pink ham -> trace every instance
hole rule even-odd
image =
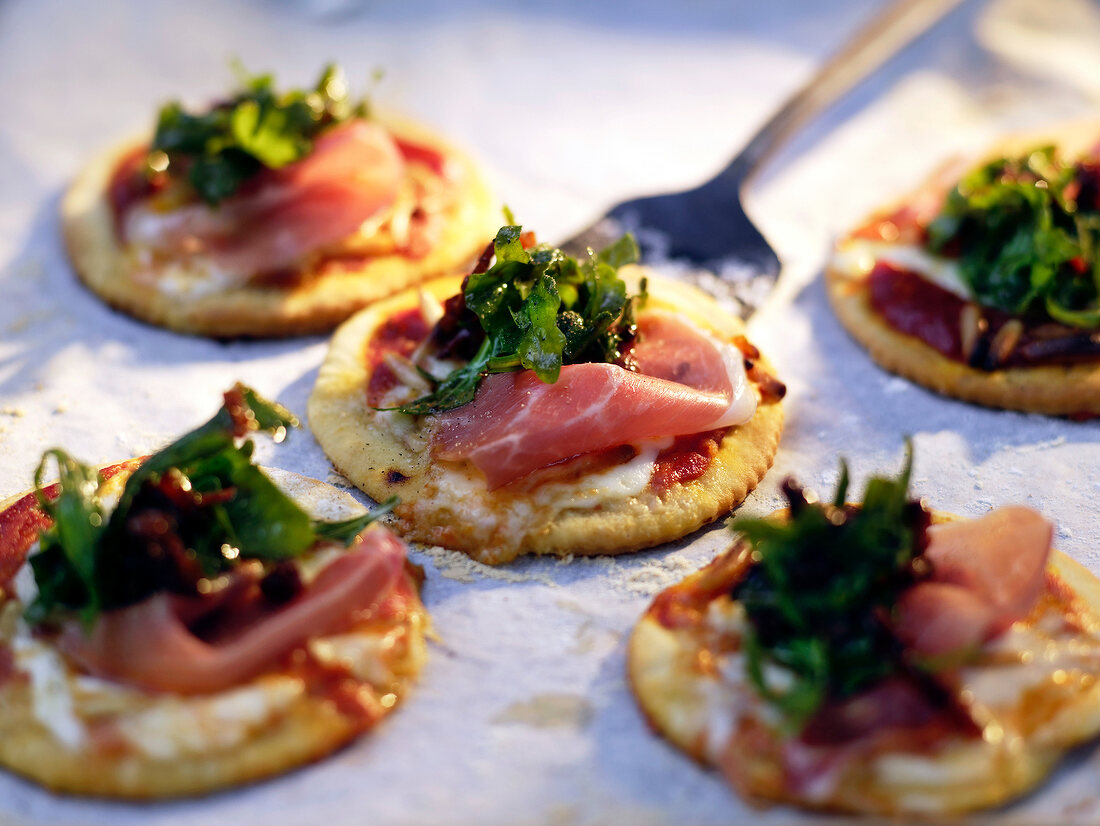
[[[639,318],[639,335],[632,352],[639,373],[611,364],[580,364],[563,366],[557,383],[543,384],[531,370],[487,376],[472,403],[437,416],[433,437],[433,455],[446,460],[468,459],[485,475],[491,490],[534,471],[574,456],[649,439],[703,432],[743,423],[753,416],[757,398],[748,384],[740,351],[718,342],[678,316],[651,311]]]
[[[977,646],[1007,629],[1013,622],[1027,617],[1046,583],[1045,570],[1053,535],[1053,525],[1030,508],[1014,506],[997,510],[980,519],[947,523],[929,528],[929,545],[925,553],[933,568],[933,580],[919,584],[903,594],[895,609],[894,632],[905,645],[919,655],[938,657]]]
[[[940,658],[973,653],[986,639],[993,622],[995,611],[975,593],[958,585],[934,581],[919,583],[901,595],[895,607],[897,620],[893,631],[907,648],[923,657]]]
[[[144,207],[132,208],[126,219],[126,239],[175,259],[197,254],[208,256],[215,265],[230,275],[244,279],[255,274],[292,267],[310,252],[341,241],[358,230],[363,223],[394,203],[404,176],[404,160],[392,137],[382,127],[359,119],[332,129],[320,137],[308,157],[281,169],[268,171],[215,208],[196,203],[163,213]]]
[[[76,620],[66,624],[58,644],[67,655],[93,675],[153,690],[186,693],[214,692],[236,686],[276,664],[281,657],[311,637],[334,630],[356,614],[381,604],[399,584],[405,557],[403,545],[387,531],[376,528],[367,532],[350,550],[325,567],[300,595],[284,606],[266,612],[224,642],[213,644],[196,637],[184,622],[194,616],[192,601],[161,593],[139,604],[102,615],[88,635]]]

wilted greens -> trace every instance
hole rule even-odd
[[[179,102],[171,102],[160,109],[149,158],[160,152],[167,158],[167,173],[172,176],[185,176],[201,199],[213,206],[237,192],[242,184],[265,168],[277,169],[299,160],[309,154],[318,135],[331,126],[366,113],[366,102],[350,100],[343,74],[335,64],[325,67],[314,89],[276,92],[271,74],[249,76],[241,71],[241,89],[230,98],[199,114],[187,113]]]
[[[531,368],[544,383],[555,383],[563,364],[590,362],[614,362],[621,358],[623,345],[635,334],[635,306],[645,298],[645,281],[640,294],[628,297],[626,285],[618,275],[618,268],[638,260],[638,248],[632,236],[626,235],[607,248],[580,261],[544,244],[527,251],[521,241],[521,226],[511,225],[501,228],[494,241],[495,264],[485,271],[470,274],[463,289],[464,308],[454,322],[481,342],[469,362],[441,379],[429,377],[435,384],[434,392],[398,408],[401,412],[418,415],[451,409],[472,401],[480,381],[488,374]]]
[[[264,399],[249,388],[238,385],[225,394],[225,404],[210,421],[148,458],[129,476],[119,500],[109,515],[99,497],[101,481],[98,472],[59,449],[48,451],[38,467],[35,480],[40,504],[53,523],[41,533],[40,549],[30,560],[39,592],[25,614],[32,624],[56,620],[75,612],[89,626],[100,612],[138,602],[156,591],[167,590],[183,594],[196,594],[201,580],[219,575],[244,558],[272,562],[298,556],[322,539],[347,543],[394,503],[340,523],[314,520],[252,464],[253,441],[239,441],[249,431],[265,432],[281,438],[298,420],[282,406]],[[45,495],[41,481],[52,458],[59,471],[59,492],[53,500]]]
[[[732,525],[752,547],[756,561],[731,595],[743,605],[750,627],[744,638],[748,677],[763,698],[780,710],[791,729],[798,731],[827,700],[844,700],[901,669],[900,647],[884,623],[898,595],[917,580],[929,516],[919,502],[909,499],[908,490],[912,459],[911,445],[899,478],[873,478],[868,482],[862,506],[846,506],[847,468],[842,464],[841,478],[831,504],[813,503],[789,480],[783,487],[791,506],[788,520],[738,519]]]
[[[1100,327],[1100,204],[1097,199],[1100,168],[1090,163],[1064,164],[1052,146],[1044,146],[1017,157],[997,159],[969,172],[950,193],[942,210],[929,227],[928,247],[935,253],[958,258],[961,275],[979,303],[1017,315],[1049,318],[1067,325],[1086,328]]]

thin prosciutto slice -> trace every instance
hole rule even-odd
[[[193,634],[186,623],[195,618],[193,601],[161,593],[141,603],[102,615],[88,635],[77,621],[69,622],[61,634],[58,647],[91,674],[147,689],[183,693],[214,692],[238,685],[275,664],[279,658],[311,637],[331,631],[361,612],[377,607],[395,591],[403,574],[404,548],[393,535],[379,527],[365,533],[351,549],[326,566],[295,600],[260,616],[225,642],[211,644]]]
[[[487,376],[472,403],[437,416],[433,437],[433,455],[446,460],[468,459],[484,474],[492,490],[534,471],[574,456],[654,438],[697,433],[744,423],[756,410],[756,396],[749,385],[740,352],[728,344],[720,343],[678,315],[653,311],[640,316],[638,341],[632,351],[637,373],[612,364],[580,364],[563,366],[556,384],[543,384],[531,370]]]
[[[207,257],[226,274],[244,279],[252,275],[294,266],[310,252],[341,241],[356,232],[363,223],[394,204],[404,177],[404,158],[392,137],[381,126],[362,120],[354,120],[323,133],[308,156],[281,169],[267,171],[240,192],[213,208],[199,202],[161,213],[146,205],[135,206],[125,217],[126,240],[178,260],[197,254]]]
[[[1003,507],[980,519],[936,525],[929,529],[929,545],[924,555],[932,563],[933,580],[916,585],[901,596],[895,610],[894,634],[911,650],[921,655],[935,657],[974,648],[1007,629],[1013,622],[1027,617],[1046,583],[1045,571],[1054,529],[1044,517],[1027,507]]]

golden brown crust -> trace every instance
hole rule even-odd
[[[939,816],[996,806],[1021,795],[1039,783],[1067,750],[1100,732],[1100,687],[1095,666],[1068,676],[1080,686],[1077,694],[1057,693],[1047,705],[1039,694],[1022,692],[1013,711],[995,719],[1005,725],[987,728],[987,737],[951,736],[927,752],[857,754],[851,757],[827,794],[796,791],[787,780],[775,735],[761,727],[754,748],[729,752],[733,702],[763,704],[749,688],[739,694],[721,686],[715,639],[729,641],[713,624],[666,627],[659,618],[656,601],[637,623],[628,643],[628,682],[648,721],[655,730],[700,763],[713,766],[727,760],[738,760],[737,791],[753,803],[786,803],[811,808],[887,815],[916,814]],[[1057,626],[1044,610],[1055,610],[1094,647],[1100,612],[1100,579],[1056,550],[1048,566],[1048,592],[1060,595],[1016,627]],[[736,547],[726,555],[672,588],[712,592],[715,577],[736,581],[736,556],[744,550]],[[1007,670],[1003,678],[994,670],[1005,665],[1004,655],[991,654],[976,667],[993,670],[994,679],[1012,679]],[[714,610],[719,614],[734,605],[721,587]],[[955,518],[940,513],[937,522]]]
[[[336,333],[308,404],[310,428],[338,470],[378,502],[396,494],[403,502],[397,510],[397,530],[407,538],[463,551],[488,565],[508,562],[520,553],[593,555],[623,553],[677,539],[725,513],[744,499],[769,469],[782,431],[783,415],[779,402],[763,402],[749,423],[728,430],[704,476],[692,481],[674,484],[662,494],[648,488],[640,493],[577,506],[563,504],[566,492],[556,497],[554,506],[541,507],[530,492],[505,487],[489,492],[480,473],[467,463],[429,462],[426,437],[419,422],[400,414],[378,412],[366,407],[366,388],[370,377],[363,353],[373,333],[388,317],[417,305],[419,295],[414,290],[374,305],[349,320]],[[708,296],[683,284],[649,276],[650,306],[679,310],[712,332],[729,339],[744,332],[742,322],[722,311]],[[460,279],[441,279],[424,284],[423,290],[443,301],[458,291]],[[583,476],[567,493],[589,494]],[[638,271],[624,271],[625,279],[638,279]]]
[[[853,276],[833,264],[825,272],[826,291],[835,313],[850,335],[866,348],[873,359],[882,367],[939,393],[985,406],[1054,415],[1100,415],[1100,362],[1060,366],[1015,367],[990,371],[979,370],[948,358],[916,337],[896,331],[871,305],[867,278]],[[1095,144],[1100,133],[1100,123],[1089,121],[1007,137],[996,145],[984,156],[990,158],[1019,153],[1045,143],[1055,143],[1070,158]],[[906,198],[895,205],[904,205]]]
[[[897,331],[871,305],[867,278],[855,279],[833,267],[825,273],[827,294],[836,315],[852,337],[862,344],[880,366],[939,393],[985,406],[1055,415],[1100,415],[1100,364],[1049,365],[982,371],[948,358],[918,338]]]
[[[205,294],[198,292],[179,294],[163,291],[147,279],[137,277],[131,257],[118,241],[106,190],[119,160],[142,142],[132,141],[96,156],[75,179],[61,203],[62,229],[69,256],[80,279],[110,306],[147,322],[182,332],[221,338],[289,336],[328,331],[369,303],[432,277],[460,270],[480,251],[499,225],[498,206],[473,162],[425,128],[394,117],[381,120],[396,136],[441,150],[459,171],[453,205],[444,212],[444,228],[439,243],[422,259],[411,259],[401,255],[382,255],[370,259],[361,267],[315,276],[307,271],[299,284],[287,287],[250,285],[229,287]]]
[[[362,680],[358,700],[369,709],[365,717],[340,710],[334,700],[290,672],[269,672],[238,688],[250,689],[265,686],[285,698],[268,718],[246,726],[247,733],[237,738],[213,735],[205,748],[190,742],[176,754],[157,754],[119,738],[117,730],[140,715],[160,712],[160,727],[155,729],[154,746],[174,703],[201,703],[227,694],[188,697],[143,693],[133,701],[109,694],[112,712],[86,719],[89,735],[77,746],[68,745],[37,715],[30,681],[22,676],[0,682],[0,765],[55,791],[74,794],[139,799],[150,799],[198,795],[262,779],[320,759],[354,738],[394,708],[422,666],[427,615],[416,597],[399,618],[373,621],[369,634],[390,634],[396,642],[384,661],[387,675],[383,684]],[[281,471],[273,478],[308,510],[331,519],[361,511],[361,507],[349,496],[323,483]],[[0,602],[0,631],[6,641],[12,633],[18,605]],[[231,727],[232,719],[220,718],[214,726],[223,732]],[[200,721],[206,711],[189,711]],[[247,707],[255,702],[237,701]]]
[[[307,697],[287,711],[275,727],[259,732],[246,743],[224,752],[160,760],[141,755],[102,755],[90,750],[74,750],[65,746],[34,718],[28,689],[24,684],[4,688],[4,705],[0,713],[0,763],[9,769],[58,793],[137,799],[151,799],[199,795],[269,777],[322,758],[353,738],[360,729],[337,711],[332,703]]]

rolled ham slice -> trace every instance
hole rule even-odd
[[[433,454],[445,460],[470,460],[485,476],[492,490],[536,470],[578,455],[655,438],[698,433],[744,423],[752,417],[758,401],[746,377],[742,355],[734,346],[718,341],[677,314],[650,311],[639,318],[639,334],[632,353],[637,373],[612,364],[580,364],[563,366],[556,384],[544,384],[531,370],[491,375],[484,379],[472,403],[434,417]]]
[[[361,612],[379,605],[392,594],[402,577],[405,554],[403,545],[389,532],[376,527],[365,533],[350,550],[326,566],[298,597],[257,617],[250,625],[237,630],[230,640],[215,644],[204,641],[191,632],[185,622],[195,617],[193,601],[162,593],[129,607],[101,615],[89,635],[77,620],[68,622],[57,642],[62,651],[92,675],[152,690],[187,694],[217,691],[237,686],[276,664],[281,657],[310,638],[334,630]]]
[[[362,120],[354,120],[323,133],[308,156],[281,169],[265,171],[236,194],[214,208],[198,202],[162,213],[145,204],[137,205],[125,215],[125,237],[129,241],[176,260],[202,254],[226,275],[243,282],[253,275],[294,266],[313,251],[336,243],[355,233],[363,223],[394,204],[404,177],[404,159],[392,137],[381,126]]]
[[[933,580],[916,585],[902,595],[895,609],[894,633],[911,650],[920,655],[936,657],[975,647],[999,634],[1030,613],[1046,582],[1045,572],[1053,535],[1053,525],[1038,513],[1026,507],[1012,506],[996,510],[980,519],[947,523],[930,527],[926,558],[932,563]]]

